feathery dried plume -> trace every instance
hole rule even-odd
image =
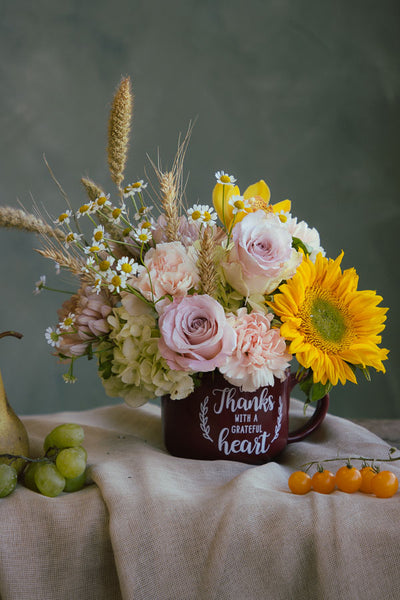
[[[41,219],[30,213],[28,213],[20,209],[16,209],[11,207],[0,207],[0,225],[1,227],[17,229],[26,231],[49,237],[54,237],[61,241],[65,240],[65,233],[59,229],[54,228]]]
[[[215,294],[217,287],[217,273],[214,260],[215,242],[214,233],[212,227],[204,227],[200,242],[200,248],[198,254],[198,266],[202,291],[205,294],[212,296]]]
[[[108,125],[108,148],[107,146],[108,161],[111,177],[121,192],[121,184],[124,178],[124,172],[126,163],[133,106],[133,95],[131,89],[130,77],[122,79],[122,80],[113,100]]]
[[[105,193],[100,186],[99,186],[89,178],[82,177],[81,182],[87,193],[89,200],[94,201],[99,197],[101,196],[105,196]]]

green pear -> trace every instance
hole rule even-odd
[[[29,440],[25,427],[13,410],[7,399],[1,374],[0,371],[0,454],[11,454],[16,455],[29,456]],[[4,457],[0,457],[0,463],[4,463],[11,464],[20,473],[26,462],[21,459],[15,460]]]

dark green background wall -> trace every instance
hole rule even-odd
[[[361,289],[377,289],[390,309],[383,345],[391,349],[386,375],[375,375],[372,383],[339,385],[331,395],[331,413],[352,417],[400,417],[399,382],[398,234],[400,223],[399,188],[400,81],[399,0],[334,0],[195,1],[75,0],[0,1],[0,203],[17,206],[17,198],[30,210],[33,200],[56,217],[64,205],[43,163],[43,153],[76,207],[85,197],[78,180],[85,174],[110,190],[105,153],[107,121],[111,98],[122,74],[131,76],[136,97],[135,117],[127,180],[143,177],[147,154],[156,159],[158,147],[165,166],[172,162],[179,132],[184,132],[190,120],[198,116],[186,160],[186,173],[190,173],[187,191],[189,202],[209,202],[217,168],[236,174],[242,187],[263,177],[270,184],[273,202],[290,197],[295,215],[318,228],[328,256],[335,257],[344,248],[344,267],[357,267]],[[39,243],[29,234],[0,230],[0,330],[15,328],[24,334],[23,340],[3,339],[0,346],[0,365],[11,402],[21,414],[87,408],[110,403],[97,379],[95,365],[82,360],[78,370],[80,381],[74,386],[64,384],[61,375],[64,369],[58,365],[44,339],[44,328],[54,323],[61,296],[48,293],[32,296],[33,284],[44,273],[50,285],[59,285],[51,264],[32,251]]]

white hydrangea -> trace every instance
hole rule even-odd
[[[157,327],[156,318],[151,314],[130,315],[123,306],[115,309],[109,317],[108,321],[112,329],[110,337],[114,344],[112,364],[112,376],[102,382],[108,395],[116,397],[121,396],[130,406],[140,406],[151,398],[170,395],[172,399],[182,399],[188,396],[194,389],[193,380],[189,373],[181,371],[174,371],[169,368],[165,360],[160,354],[158,348],[159,331]]]

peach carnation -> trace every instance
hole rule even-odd
[[[271,328],[272,314],[264,314],[254,311],[247,315],[247,308],[240,308],[235,315],[231,313],[227,317],[227,321],[233,328],[237,336],[237,344],[235,349],[219,369],[227,381],[236,386],[241,387],[242,391],[252,392],[261,387],[274,385],[274,376],[282,381],[287,377],[286,371],[292,356],[287,352],[285,339],[281,337],[279,330]]]
[[[192,256],[191,249],[186,249],[181,242],[171,242],[169,243],[161,243],[147,252],[144,259],[145,266],[141,267],[137,278],[130,282],[135,288],[139,290],[146,299],[152,301],[156,301],[166,295],[170,295],[173,297],[186,295],[188,291],[199,283],[199,277],[194,257]]]

